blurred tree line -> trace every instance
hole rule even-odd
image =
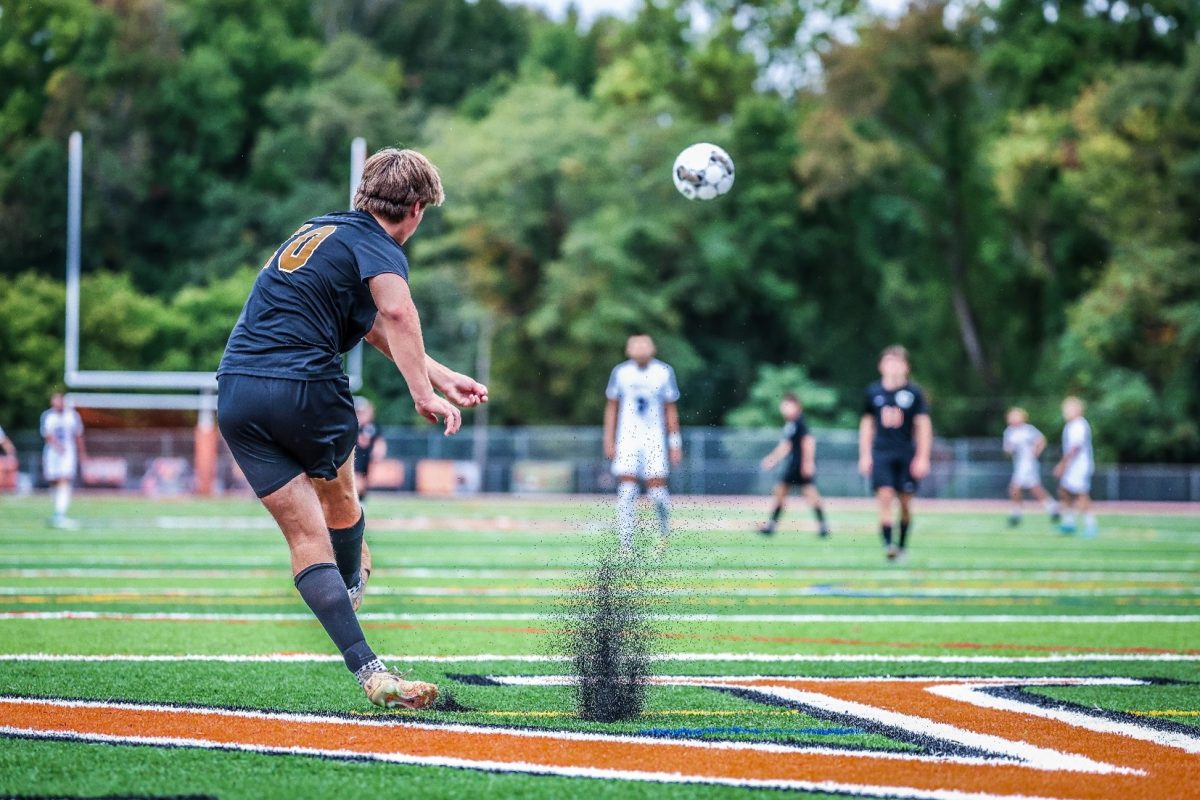
[[[0,418],[7,427],[30,425],[61,374],[66,138],[76,128],[85,134],[85,368],[213,369],[258,265],[300,220],[347,203],[348,141],[420,147],[441,166],[449,199],[412,242],[413,282],[433,353],[470,370],[486,337],[491,351],[494,423],[597,423],[607,374],[630,332],[651,332],[680,377],[686,424],[758,424],[772,419],[773,395],[791,380],[810,397],[818,418],[837,425],[852,419],[880,348],[896,340],[909,346],[941,434],[996,434],[1005,404],[1023,402],[1049,431],[1061,395],[1082,393],[1106,456],[1132,460],[1200,460],[1200,1],[1002,0],[986,3],[915,2],[897,19],[873,16],[849,0],[644,0],[632,19],[556,20],[493,0],[0,0]],[[678,149],[700,139],[721,143],[738,162],[736,189],[720,201],[691,204],[674,193],[668,169]],[[388,420],[409,419],[401,380],[378,356],[367,357],[367,387]]]

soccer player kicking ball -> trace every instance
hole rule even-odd
[[[879,507],[880,526],[888,560],[901,560],[905,557],[911,522],[911,503],[919,481],[929,474],[932,442],[932,425],[922,390],[909,381],[910,366],[906,348],[895,344],[882,351],[878,365],[881,379],[867,388],[859,430],[859,471],[865,476],[870,476]],[[893,503],[898,496],[900,504],[899,546],[893,544]]]
[[[1084,537],[1091,538],[1098,534],[1098,525],[1095,515],[1090,510],[1090,488],[1094,467],[1091,427],[1084,417],[1084,402],[1077,397],[1072,396],[1065,399],[1062,405],[1062,414],[1065,421],[1062,437],[1062,458],[1054,469],[1054,476],[1059,479],[1059,495],[1065,509],[1060,530],[1065,534],[1073,534],[1076,529],[1075,509],[1084,517]]]
[[[659,520],[659,539],[656,547],[659,555],[665,550],[670,532],[670,499],[667,487],[668,464],[677,465],[682,462],[682,441],[676,404],[680,396],[673,369],[655,358],[656,347],[649,335],[635,335],[628,339],[626,349],[627,360],[613,369],[606,391],[607,402],[604,417],[604,455],[612,461],[611,471],[618,480],[617,514],[621,554],[632,554],[635,532],[636,503],[640,480],[645,482],[647,495],[656,507]]]
[[[804,419],[802,406],[796,394],[789,392],[781,400],[779,410],[785,421],[782,438],[778,444],[761,462],[762,468],[767,471],[774,469],[783,459],[787,458],[787,464],[774,490],[775,505],[769,521],[759,526],[758,531],[765,535],[773,534],[784,509],[789,492],[792,487],[798,487],[811,506],[819,526],[819,537],[824,538],[830,534],[824,513],[821,496],[815,485],[815,439],[809,431]]]
[[[404,378],[418,412],[432,423],[444,422],[446,436],[459,431],[462,408],[487,402],[487,387],[451,370],[426,356],[419,317],[408,288],[408,263],[402,246],[417,229],[427,206],[440,204],[445,198],[437,169],[419,152],[388,148],[367,159],[351,212],[331,213],[308,221],[283,243],[259,273],[228,342],[218,373],[218,423],[229,448],[253,489],[278,524],[289,546],[295,585],[373,704],[389,707],[425,708],[437,699],[436,685],[406,680],[388,671],[366,642],[355,612],[365,586],[361,565],[365,519],[355,489],[352,457],[358,430],[353,400],[340,356],[364,338],[393,361]]]
[[[1007,426],[1003,435],[1003,451],[1012,457],[1014,468],[1009,487],[1009,493],[1012,504],[1009,520],[1010,527],[1016,527],[1021,523],[1024,491],[1029,491],[1036,500],[1042,504],[1055,524],[1059,521],[1058,505],[1047,493],[1042,485],[1039,458],[1046,446],[1046,439],[1038,429],[1028,422],[1028,413],[1023,409],[1015,406],[1007,413]]]

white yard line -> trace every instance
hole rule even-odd
[[[653,661],[661,663],[688,663],[692,662],[808,664],[838,663],[919,664],[960,664],[965,665],[1103,663],[1149,663],[1200,662],[1200,654],[1142,653],[1120,654],[1102,653],[1092,654],[1070,653],[1035,656],[990,656],[859,654],[812,655],[722,652],[718,653],[669,653],[650,656]],[[0,662],[114,662],[143,663],[206,662],[231,663],[341,663],[343,658],[333,653],[288,653],[268,654],[77,654],[22,653],[0,654]],[[381,655],[384,662],[405,663],[570,663],[570,656],[539,654],[406,655]]]
[[[840,623],[1001,624],[1019,624],[1040,623],[1106,625],[1111,624],[1144,624],[1148,623],[1187,624],[1200,623],[1200,614],[1045,615],[1027,614],[931,615],[899,614],[651,614],[646,617],[653,621],[715,623],[760,623],[783,624]],[[234,622],[315,621],[309,613],[200,613],[178,612],[114,612],[79,610],[0,612],[0,621],[27,620],[201,621]],[[363,622],[508,622],[551,621],[563,618],[556,614],[536,613],[445,612],[441,613],[397,613],[375,612],[358,615]]]

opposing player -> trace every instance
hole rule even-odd
[[[1062,457],[1054,469],[1054,476],[1059,479],[1059,493],[1064,511],[1060,530],[1067,535],[1076,532],[1076,510],[1083,516],[1085,537],[1091,538],[1098,534],[1098,525],[1095,515],[1090,509],[1090,489],[1094,466],[1091,426],[1083,416],[1085,408],[1083,401],[1077,397],[1071,396],[1063,400],[1062,413],[1065,423],[1062,435]]]
[[[881,380],[870,385],[866,392],[859,429],[859,470],[865,476],[869,476],[878,502],[880,528],[888,560],[901,560],[905,557],[912,519],[912,500],[920,480],[929,474],[932,443],[932,426],[925,398],[921,389],[910,381],[909,355],[903,346],[893,345],[882,351],[878,365]],[[893,543],[893,504],[899,498],[900,518],[898,544]]]
[[[1046,439],[1038,429],[1028,422],[1028,413],[1023,409],[1015,406],[1007,413],[1007,426],[1003,434],[1003,451],[1012,457],[1014,468],[1009,487],[1009,493],[1012,504],[1009,519],[1009,527],[1017,527],[1022,519],[1024,491],[1029,491],[1036,500],[1042,504],[1051,517],[1052,522],[1057,523],[1059,519],[1058,505],[1042,487],[1039,457],[1046,447]]]
[[[457,432],[462,422],[458,406],[471,407],[487,401],[487,387],[440,364],[425,354],[419,317],[408,288],[408,263],[402,246],[419,227],[427,206],[441,204],[444,195],[438,170],[417,151],[387,148],[367,159],[351,212],[331,213],[308,221],[284,242],[261,270],[231,335],[218,371],[219,427],[232,453],[259,498],[277,522],[289,546],[296,587],[373,703],[387,707],[425,708],[437,698],[437,686],[391,674],[367,644],[354,610],[364,588],[360,566],[365,519],[355,491],[352,455],[359,425],[340,356],[364,338],[393,361],[405,380],[418,413],[433,423],[443,421],[446,436]]]
[[[769,520],[758,527],[758,531],[765,535],[773,534],[784,509],[791,487],[798,487],[811,506],[819,527],[819,536],[825,539],[830,533],[825,517],[821,495],[815,485],[815,439],[809,431],[804,418],[802,404],[795,393],[789,392],[781,400],[779,410],[785,421],[782,438],[774,449],[761,461],[761,468],[768,471],[773,469],[786,458],[786,465],[774,490],[775,505]]]
[[[60,392],[51,396],[51,407],[40,416],[40,432],[44,442],[43,457],[43,474],[46,480],[53,488],[53,515],[50,525],[61,528],[74,528],[78,524],[68,516],[73,484],[79,464],[85,457],[84,425],[77,411],[66,406],[64,397]]]
[[[656,346],[649,335],[635,335],[628,339],[626,347],[627,360],[613,369],[606,391],[607,402],[604,417],[604,456],[612,461],[612,474],[618,478],[617,515],[621,552],[630,553],[634,545],[636,505],[640,482],[645,481],[647,495],[655,505],[659,521],[658,551],[665,549],[670,533],[670,499],[667,483],[670,465],[679,465],[682,460],[682,445],[677,406],[680,395],[673,368],[655,358]]]
[[[356,398],[355,405],[358,427],[354,458],[355,483],[360,503],[365,503],[369,487],[368,482],[370,465],[381,440],[381,435],[375,423],[375,414],[373,405],[365,398]]]

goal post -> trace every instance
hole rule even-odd
[[[68,138],[68,175],[65,310],[64,383],[68,390],[65,400],[75,407],[98,409],[134,410],[181,410],[198,412],[194,440],[194,468],[196,494],[212,495],[216,483],[218,440],[216,425],[216,372],[207,371],[88,370],[80,366],[80,348],[83,169],[83,135],[75,130]],[[351,143],[349,193],[351,209],[366,157],[366,140],[357,136]],[[346,367],[352,392],[362,387],[362,342],[346,355]]]

